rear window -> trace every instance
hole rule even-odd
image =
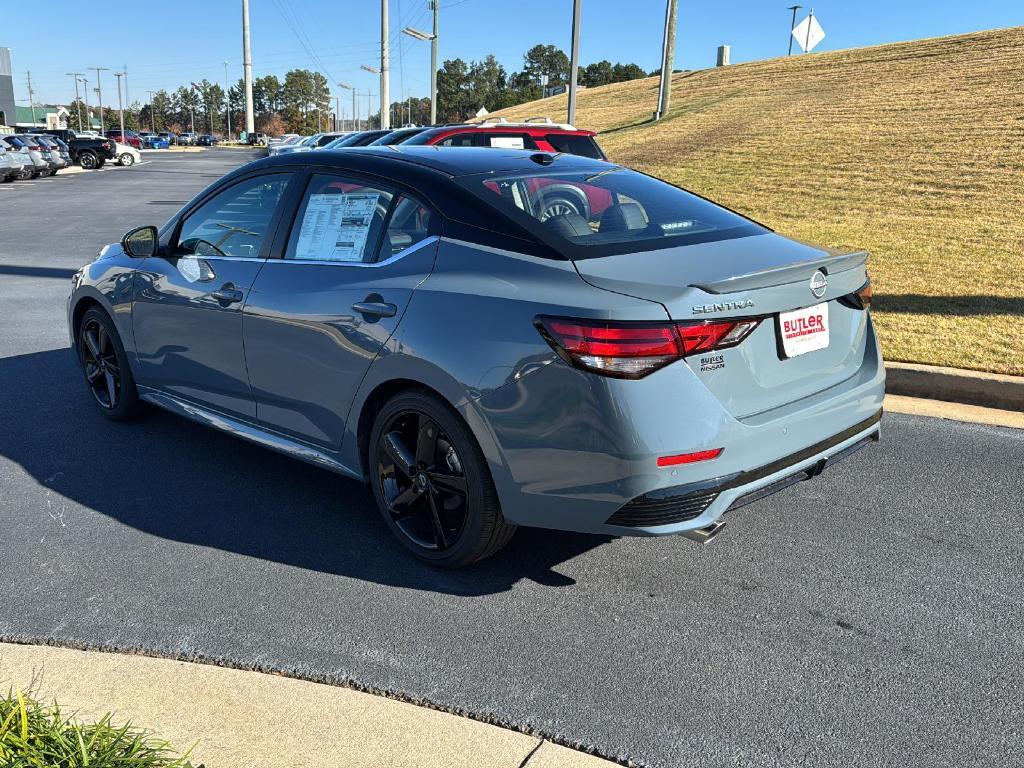
[[[545,139],[556,151],[571,154],[597,159],[604,159],[604,155],[594,138],[588,135],[558,134],[546,134]]]
[[[464,177],[458,180],[472,192],[519,223],[568,258],[580,259],[750,236],[768,231],[764,227],[686,191],[654,178],[628,169],[606,166],[604,170],[563,172],[545,171],[499,176],[484,174]]]

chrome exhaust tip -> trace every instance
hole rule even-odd
[[[724,521],[718,520],[704,527],[683,532],[682,536],[696,542],[703,544],[708,542],[714,538],[725,528],[726,524]]]

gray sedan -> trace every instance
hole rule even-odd
[[[413,554],[437,566],[464,566],[498,551],[521,525],[620,535],[681,534],[704,542],[720,532],[724,514],[823,470],[879,437],[884,371],[869,311],[871,294],[864,253],[828,251],[781,237],[763,226],[655,178],[594,159],[515,150],[399,146],[292,154],[252,162],[211,185],[162,227],[135,228],[75,275],[68,307],[70,335],[96,408],[112,419],[131,419],[151,404],[368,484],[386,524]]]

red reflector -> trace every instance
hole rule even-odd
[[[700,462],[715,459],[723,452],[722,448],[713,449],[683,454],[658,457],[656,466],[663,467]]]

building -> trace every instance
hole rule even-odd
[[[15,120],[14,127],[22,129],[38,128],[43,129],[54,129],[68,127],[68,117],[69,113],[66,107],[59,105],[36,104],[31,106],[17,105],[15,109]],[[94,119],[97,128],[100,123]]]
[[[14,98],[13,77],[10,52],[9,48],[0,47],[0,126],[12,126],[16,121],[16,108]]]

